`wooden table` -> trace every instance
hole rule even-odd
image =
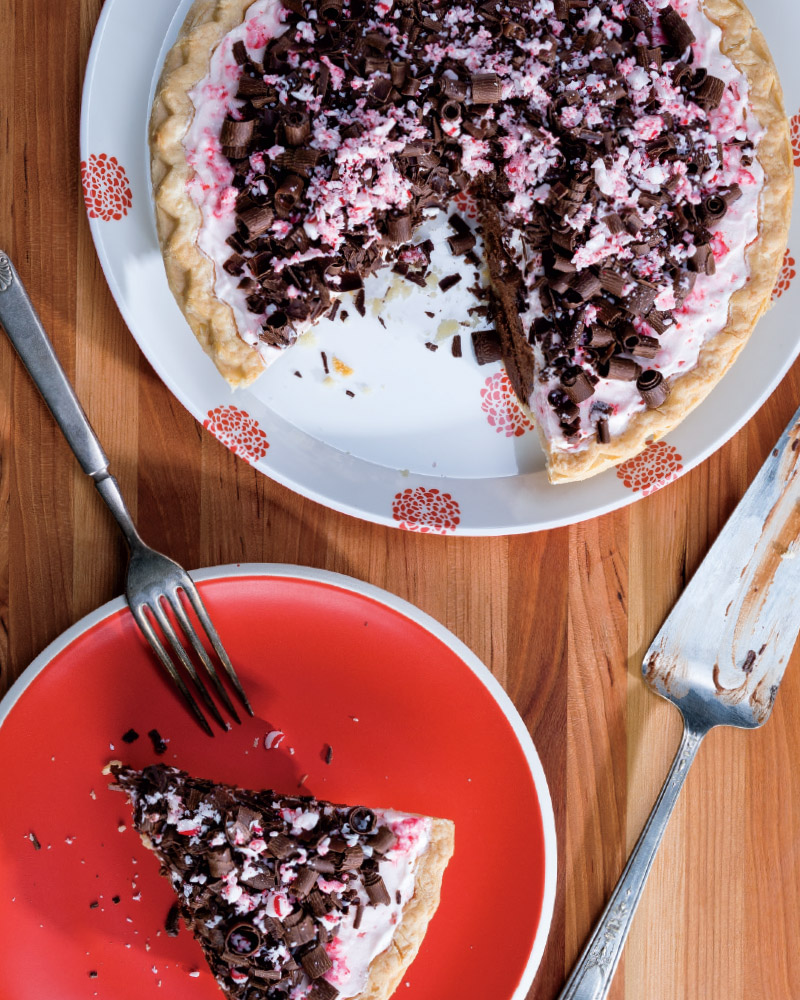
[[[550,940],[531,997],[551,1000],[615,882],[663,780],[680,735],[676,711],[646,690],[638,675],[643,652],[800,400],[800,363],[746,428],[697,470],[625,510],[574,527],[520,537],[475,540],[418,535],[371,525],[325,509],[265,479],[206,433],[166,390],[140,353],[115,308],[94,252],[80,193],[78,127],[82,75],[101,0],[6,0],[0,6],[0,119],[5,147],[0,166],[0,244],[11,254],[87,410],[147,540],[191,568],[238,561],[295,562],[353,575],[401,595],[445,623],[487,663],[509,692],[533,735],[551,786],[559,840],[558,896]],[[659,855],[611,994],[618,1000],[789,1000],[800,996],[800,668],[795,655],[768,725],[757,732],[714,731],[701,752]],[[125,556],[122,540],[4,337],[0,339],[0,694],[49,641],[86,613],[122,591]]]

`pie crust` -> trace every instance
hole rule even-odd
[[[431,831],[427,846],[416,862],[413,894],[402,911],[402,917],[387,948],[371,960],[364,989],[351,1000],[387,1000],[393,994],[419,950],[431,919],[439,906],[441,887],[444,872],[454,852],[454,824],[450,820],[431,818]],[[140,839],[145,847],[159,856],[157,848],[147,833],[140,832]],[[103,775],[114,775],[113,767],[125,767],[120,760],[111,760],[102,770]]]
[[[747,252],[750,275],[747,284],[731,296],[727,326],[702,346],[696,367],[673,381],[671,394],[662,406],[634,414],[624,432],[606,445],[596,441],[573,453],[554,448],[536,422],[547,458],[549,479],[554,483],[576,481],[595,475],[639,453],[649,442],[665,436],[711,392],[744,347],[761,315],[767,310],[786,248],[794,178],[789,127],[777,72],[765,41],[742,0],[700,0],[707,16],[722,29],[721,50],[748,79],[751,104],[764,132],[756,154],[766,175],[759,210],[759,237]],[[211,54],[223,37],[242,20],[254,0],[196,0],[168,57],[157,90],[150,123],[150,138],[158,233],[170,286],[199,342],[232,387],[248,386],[266,367],[258,352],[240,338],[231,308],[216,297],[214,264],[196,245],[202,215],[186,190],[191,173],[182,143],[194,113],[189,91],[207,75]]]

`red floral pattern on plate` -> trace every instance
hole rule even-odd
[[[477,204],[474,198],[469,194],[463,191],[456,194],[452,200],[453,206],[463,215],[472,220],[476,220],[478,216]]]
[[[460,508],[458,503],[451,495],[434,488],[428,489],[422,486],[402,491],[395,495],[392,506],[392,515],[402,529],[418,532],[446,534],[454,531],[460,522]]]
[[[775,286],[772,293],[772,301],[775,301],[783,295],[788,289],[792,281],[796,275],[796,263],[788,248],[785,252],[783,263]]]
[[[202,425],[208,430],[223,444],[240,457],[251,463],[255,462],[264,457],[269,447],[266,435],[255,419],[246,412],[233,405],[224,405],[209,411]]]
[[[800,111],[791,118],[791,139],[795,167],[800,167]]]
[[[125,170],[115,157],[104,154],[90,154],[88,160],[80,163],[83,192],[89,218],[99,218],[105,221],[118,220],[125,216],[132,205],[132,194]]]
[[[617,469],[617,477],[622,480],[625,486],[635,492],[641,491],[643,496],[647,496],[676,479],[683,468],[680,455],[675,448],[664,441],[658,441],[650,445],[638,455],[622,463]]]
[[[509,437],[518,437],[535,427],[524,411],[515,394],[510,380],[506,372],[502,371],[489,376],[485,381],[484,387],[480,390],[482,411],[487,414],[487,421],[499,433]]]

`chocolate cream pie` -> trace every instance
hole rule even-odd
[[[452,198],[465,191],[477,201],[485,280],[483,310],[493,328],[474,337],[479,361],[502,358],[516,393],[535,418],[553,482],[583,479],[628,458],[670,430],[708,394],[742,349],[769,301],[786,245],[793,178],[788,126],[774,64],[751,16],[740,0],[461,0],[196,0],[167,59],[152,114],[151,142],[159,234],[171,286],[196,335],[232,386],[246,385],[313,323],[334,310],[343,291],[362,295],[364,276],[388,265],[410,280],[425,281],[431,246],[414,235],[424,217],[451,209]],[[451,250],[476,262],[474,237],[456,213]]]
[[[292,797],[212,783],[160,763],[137,771],[114,760],[104,770],[115,778],[112,788],[126,792],[132,805],[135,827],[145,845],[155,853],[178,898],[177,911],[200,944],[220,988],[233,1000],[385,1000],[392,994],[417,953],[430,920],[438,906],[443,872],[453,852],[454,828],[450,821],[386,810],[336,805],[307,796]],[[170,932],[177,933],[177,915]]]

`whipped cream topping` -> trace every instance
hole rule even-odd
[[[281,18],[286,12],[278,0],[257,0],[248,10],[246,19],[230,31],[212,53],[208,75],[188,94],[195,109],[192,121],[183,140],[187,161],[194,172],[187,183],[189,195],[202,213],[197,245],[215,264],[215,291],[218,298],[232,309],[238,331],[245,343],[257,349],[266,365],[275,360],[282,351],[259,340],[261,318],[247,309],[247,292],[238,287],[240,279],[229,274],[222,266],[231,253],[226,241],[236,230],[235,206],[237,191],[232,185],[234,170],[222,151],[220,137],[223,122],[228,115],[239,118],[243,102],[235,99],[242,70],[233,55],[233,44],[243,41],[254,59],[260,59],[269,40],[282,34],[287,29]],[[267,151],[265,155],[277,155],[284,150],[280,147]],[[254,157],[253,169],[259,169],[258,157]]]
[[[357,996],[363,991],[372,961],[388,948],[401,917],[402,912],[414,894],[417,863],[429,844],[432,824],[430,819],[406,815],[395,811],[375,811],[381,825],[387,825],[398,838],[395,847],[388,853],[380,869],[390,900],[389,904],[370,908],[363,886],[359,892],[363,908],[359,928],[354,927],[355,909],[351,909],[339,924],[326,950],[334,966],[325,976],[339,991],[339,995],[343,1000]]]
[[[694,64],[727,84],[720,107],[706,113],[691,105],[691,120],[704,121],[709,150],[722,143],[725,151],[722,164],[715,157],[703,182],[716,188],[738,184],[742,195],[712,229],[715,274],[700,273],[689,297],[677,304],[669,287],[660,288],[655,308],[672,311],[674,322],[658,333],[659,351],[646,365],[670,379],[695,368],[702,345],[725,327],[731,296],[748,281],[746,250],[757,236],[759,199],[765,176],[757,158],[744,161],[739,145],[746,140],[756,147],[763,131],[749,107],[747,81],[721,50],[721,30],[704,13],[700,0],[674,0],[673,6],[692,27]],[[247,309],[247,291],[222,266],[232,251],[225,241],[236,231],[234,171],[221,149],[220,132],[225,116],[240,117],[242,103],[235,98],[241,69],[232,53],[234,42],[243,40],[252,59],[258,62],[269,40],[288,30],[278,0],[257,0],[248,10],[245,21],[231,31],[213,53],[208,74],[190,94],[196,112],[183,144],[194,172],[188,191],[203,215],[197,244],[215,263],[217,296],[232,308],[242,339],[258,349],[267,364],[281,352],[258,339],[263,319]],[[310,92],[290,96],[305,103],[313,120],[312,146],[335,152],[339,178],[334,184],[320,176],[310,179],[305,229],[309,238],[336,248],[349,225],[368,226],[375,211],[403,207],[408,198],[407,183],[392,167],[391,156],[424,133],[405,112],[392,106],[372,111],[364,135],[344,140],[323,114],[314,117],[321,100]],[[680,158],[664,164],[646,154],[645,144],[669,132],[668,115],[681,124],[687,121],[687,100],[666,72],[627,61],[619,66],[632,107],[640,113],[612,154],[593,163],[594,178],[610,213],[635,208],[645,223],[652,224],[656,211],[638,206],[639,190],[658,192],[668,182],[691,203],[699,202]],[[472,72],[495,72],[501,81],[503,98],[524,98],[530,107],[546,115],[552,99],[541,84],[551,69],[543,51],[557,43],[562,26],[550,19],[552,42],[534,38],[518,43],[525,56],[513,67],[491,48],[491,34],[474,23],[474,8],[457,6],[447,9],[441,41],[425,44],[425,62],[434,67],[447,58],[460,60]],[[558,157],[555,139],[547,129],[533,131],[516,123],[512,109],[490,104],[482,120],[502,126],[503,166],[513,197],[504,208],[506,220],[530,221],[532,209],[548,197],[547,172]],[[635,383],[599,377],[591,397],[579,403],[580,430],[568,438],[548,397],[558,383],[557,373],[535,385],[530,407],[556,450],[575,451],[586,447],[596,436],[592,407],[602,401],[611,437],[617,437],[646,405]],[[599,221],[571,261],[579,272],[613,256],[630,256],[631,233],[613,233]],[[461,167],[473,180],[490,169],[488,141],[463,132],[460,124],[442,121],[442,128],[462,149]],[[585,89],[581,101],[561,109],[561,123],[567,127],[600,127],[603,111],[592,99],[593,74],[574,82]],[[620,24],[590,4],[579,27],[613,40]],[[402,45],[390,0],[376,4],[374,25]],[[523,320],[528,326],[543,313],[533,287],[542,272],[533,267],[526,277],[531,291]],[[553,0],[536,0],[530,9],[533,20],[540,23],[553,17]],[[250,158],[253,177],[263,170],[263,157],[275,158],[286,150],[278,145]],[[343,72],[323,54],[333,90],[343,86]],[[276,261],[276,268],[323,255],[313,247],[284,261]],[[654,44],[661,43],[657,15],[662,0],[645,0],[655,15]],[[312,25],[301,20],[290,28],[306,41]],[[695,251],[691,244],[672,248],[673,257],[686,259]],[[581,62],[573,51],[560,65],[565,74]],[[277,218],[271,227],[277,236],[286,235],[287,223]],[[639,334],[655,334],[643,319],[633,322]],[[264,77],[282,96],[282,76]],[[569,224],[581,229],[589,217],[578,214]],[[578,347],[574,363],[592,367]],[[623,16],[626,3],[614,5],[615,16]],[[654,276],[660,264],[655,252],[651,255]],[[355,91],[368,81],[349,80]],[[537,344],[539,368],[546,363]],[[399,54],[411,59],[414,55],[404,47]]]
[[[699,273],[693,290],[681,307],[676,308],[667,291],[655,306],[673,310],[675,323],[659,334],[660,352],[646,364],[669,380],[695,368],[702,346],[723,330],[727,322],[731,297],[748,281],[747,249],[758,236],[758,206],[766,175],[757,158],[745,165],[737,145],[727,146],[722,168],[714,170],[706,181],[720,186],[739,185],[742,193],[718,223],[710,227],[714,234],[712,246],[716,269],[713,275]],[[706,16],[697,0],[673,0],[672,5],[686,20],[697,38],[693,45],[694,63],[728,84],[720,107],[708,113],[709,143],[750,140],[756,147],[764,132],[749,106],[747,81],[721,50],[722,30]],[[536,386],[530,406],[555,450],[570,452],[582,450],[596,437],[589,413],[598,399],[609,405],[608,426],[612,439],[623,433],[634,415],[647,409],[635,382],[599,379],[593,396],[578,404],[582,419],[580,434],[570,439],[562,435],[558,415],[548,402],[548,394],[559,385],[557,375]],[[630,205],[637,192],[627,179],[632,173],[641,186],[647,186],[647,172],[654,169],[645,158],[636,159],[636,139],[632,136],[631,149],[622,148],[612,168],[606,168],[602,160],[596,162],[596,176],[612,212]],[[627,233],[616,236],[600,226],[597,235],[572,258],[579,270],[617,252],[635,239]],[[684,103],[663,80],[655,80],[660,110],[679,117],[684,111]],[[637,121],[634,127],[637,139],[650,142],[665,130],[662,114],[648,114]],[[631,68],[628,79],[633,96],[644,88],[647,72],[640,67]],[[542,314],[536,296],[530,296],[528,323]],[[637,331],[648,335],[655,333],[645,322],[636,321]],[[652,176],[652,190],[656,190],[668,177]],[[671,166],[679,177],[686,166],[679,161]],[[655,0],[646,0],[654,13],[663,5]]]

